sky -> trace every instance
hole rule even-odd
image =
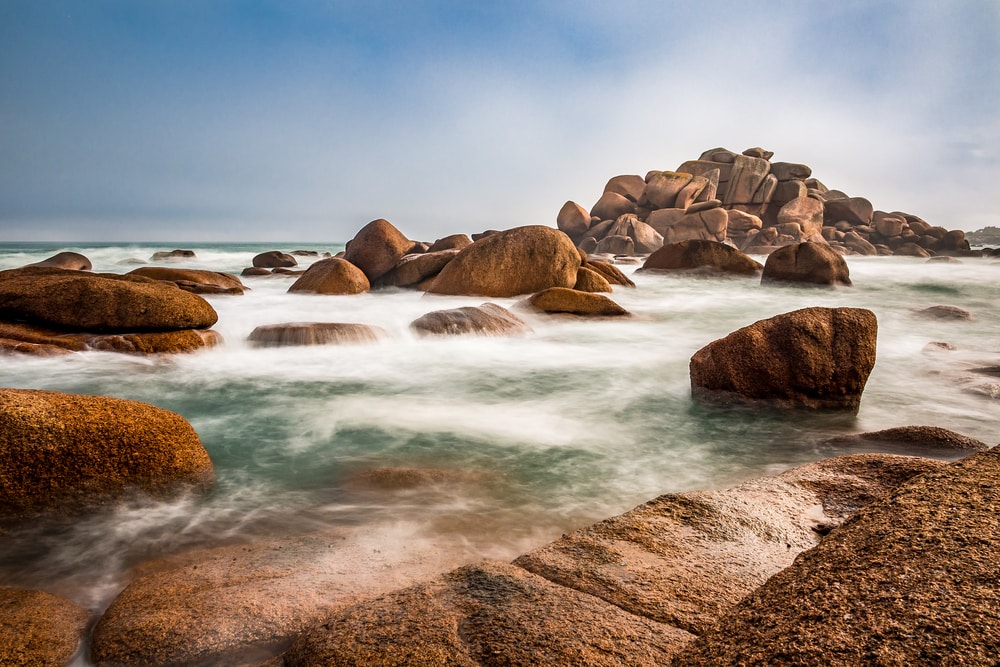
[[[1000,223],[1000,0],[814,1],[535,0],[527,2],[263,0],[0,0],[0,241],[344,241],[373,218],[387,218],[413,240],[532,224],[552,224],[567,199],[591,208],[612,176],[673,169],[711,148],[765,147],[776,160],[805,163],[826,186],[871,200],[876,209],[910,212],[942,227],[971,230]]]

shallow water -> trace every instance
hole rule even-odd
[[[635,314],[633,319],[592,321],[524,315],[535,333],[518,338],[417,339],[407,324],[429,310],[481,304],[484,298],[433,297],[406,290],[350,296],[288,295],[288,277],[244,278],[251,290],[243,296],[208,296],[218,313],[224,346],[188,355],[148,358],[93,352],[58,358],[0,357],[0,386],[110,395],[143,401],[178,412],[191,422],[215,463],[219,483],[211,496],[161,502],[134,500],[104,514],[60,525],[34,526],[6,536],[0,558],[0,585],[43,588],[100,611],[124,585],[131,567],[147,559],[197,548],[340,527],[361,527],[384,539],[439,539],[463,546],[471,556],[508,559],[569,530],[623,511],[662,493],[717,487],[843,452],[817,444],[830,436],[912,424],[938,425],[995,444],[999,441],[1000,378],[972,371],[1000,364],[1000,261],[968,258],[959,263],[932,263],[912,258],[848,258],[855,287],[832,290],[762,286],[755,280],[633,274],[637,289],[616,288],[613,298]],[[879,319],[878,359],[857,415],[774,414],[763,411],[710,409],[691,403],[687,366],[691,355],[702,346],[758,319],[808,306],[870,307]],[[258,325],[297,321],[358,322],[382,326],[390,337],[376,344],[254,349],[244,339]],[[165,246],[61,246],[50,244],[0,244],[0,270],[75,249],[93,259],[96,271],[127,272],[127,258],[147,259]],[[357,482],[359,472],[385,466],[450,469],[468,474],[428,488],[385,489]],[[169,265],[239,273],[257,253],[280,245],[190,245],[198,257]],[[913,312],[940,303],[974,312],[975,321],[927,321]],[[342,244],[284,246],[336,252]],[[948,342],[955,350],[926,349],[931,341]],[[518,299],[491,299],[512,308]]]

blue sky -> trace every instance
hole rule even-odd
[[[909,211],[948,228],[973,229],[1000,222],[995,196],[1000,175],[1000,3],[994,0],[878,2],[569,2],[386,2],[171,0],[0,0],[0,240],[185,240],[338,241],[378,216],[388,218],[413,239],[527,224],[552,224],[562,203],[570,198],[590,208],[612,175],[674,168],[715,145],[737,150],[763,145],[779,160],[807,163],[827,186],[870,199],[877,209]]]

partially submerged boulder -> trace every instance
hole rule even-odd
[[[420,335],[473,335],[496,336],[516,335],[531,332],[531,328],[522,320],[508,310],[496,304],[485,303],[478,307],[464,307],[453,309],[435,311],[425,314],[411,323],[410,327]]]
[[[202,270],[165,267],[141,267],[129,272],[129,275],[136,275],[160,281],[169,282],[186,291],[198,294],[243,294],[245,287],[237,276],[227,273]]]
[[[145,403],[100,396],[87,396],[35,390],[0,389],[0,480],[0,517],[13,519],[47,511],[68,512],[135,492],[162,494],[192,487],[203,489],[215,484],[213,466],[195,431],[180,415]]]
[[[0,663],[6,667],[62,667],[68,664],[76,652],[85,631],[89,616],[89,612],[68,600],[42,591],[11,588],[0,588]]]
[[[306,270],[288,289],[288,293],[339,294],[356,294],[367,292],[370,288],[369,280],[359,267],[342,258],[330,258],[317,261]]]
[[[195,351],[220,344],[224,341],[219,333],[210,329],[189,329],[159,332],[104,334],[68,332],[22,323],[0,322],[0,338],[8,343],[0,342],[0,347],[14,352],[46,356],[91,350],[136,354],[182,353]]]
[[[405,255],[394,268],[382,276],[377,282],[378,287],[414,287],[428,279],[436,276],[460,251],[459,247],[416,254]]]
[[[635,283],[611,262],[598,260],[589,258],[584,266],[589,269],[601,274],[610,284],[628,287],[635,287]]]
[[[255,256],[252,261],[252,266],[262,268],[292,267],[297,266],[298,262],[293,255],[276,250],[262,253]]]
[[[531,296],[527,301],[528,305],[539,311],[552,314],[562,314],[592,317],[615,317],[630,316],[629,312],[611,299],[601,294],[579,291],[574,289],[554,287],[539,292]]]
[[[176,249],[169,251],[160,251],[154,252],[149,261],[172,261],[188,259],[192,259],[196,257],[196,253],[194,251],[186,249]]]
[[[877,328],[877,320],[870,310],[851,308],[806,308],[756,322],[706,346],[691,356],[690,367],[692,393],[695,398],[715,403],[764,402],[773,406],[817,409],[858,410],[863,390],[875,361]]]
[[[931,426],[903,426],[877,431],[841,436],[825,440],[819,444],[838,447],[868,447],[895,448],[910,453],[918,452],[929,456],[953,453],[963,455],[973,452],[989,449],[990,445],[979,440],[971,438],[947,429]]]
[[[90,271],[92,268],[92,262],[85,256],[77,252],[64,251],[57,254],[44,260],[27,265],[28,266],[59,268],[70,270]]]
[[[688,240],[665,245],[648,257],[640,270],[647,271],[692,271],[725,273],[741,275],[758,275],[762,269],[761,264],[733,247],[719,242],[702,240]]]
[[[482,238],[464,249],[444,267],[428,288],[429,293],[507,297],[536,292],[549,287],[571,287],[575,284],[577,272],[581,264],[581,258],[572,241],[562,232],[545,226],[526,226],[495,233]]]
[[[572,289],[585,292],[612,292],[611,285],[604,275],[586,265],[579,267],[577,275],[577,280]]]
[[[358,267],[372,284],[395,267],[404,256],[409,253],[414,244],[386,219],[377,219],[364,226],[346,246],[343,258]]]
[[[784,282],[830,286],[852,286],[847,264],[842,255],[828,245],[806,242],[781,247],[768,255],[764,265],[762,279],[762,283]]]
[[[253,345],[259,347],[279,347],[309,345],[343,344],[376,342],[385,338],[387,334],[383,329],[369,325],[353,323],[307,322],[303,323],[287,323],[257,326],[246,339]]]

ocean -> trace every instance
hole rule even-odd
[[[847,451],[821,443],[834,436],[906,425],[938,425],[995,445],[1000,439],[1000,308],[1000,261],[986,257],[941,263],[906,257],[848,257],[854,288],[763,287],[757,279],[686,277],[635,273],[636,265],[619,266],[636,281],[636,289],[616,287],[612,298],[634,314],[631,319],[599,320],[545,317],[519,311],[534,333],[512,338],[418,338],[407,325],[428,311],[492,302],[514,309],[520,300],[430,296],[398,289],[351,296],[287,295],[291,277],[244,278],[245,296],[206,296],[218,312],[224,345],[192,354],[152,357],[93,352],[53,358],[0,356],[0,386],[105,395],[143,401],[177,412],[194,426],[214,463],[219,484],[209,496],[123,502],[110,511],[64,524],[27,526],[6,535],[0,555],[0,586],[42,588],[100,612],[128,581],[133,567],[151,558],[206,548],[333,529],[363,530],[375,544],[403,541],[409,546],[452,544],[466,558],[511,558],[569,531],[629,509],[660,494],[726,486]],[[871,308],[879,322],[877,361],[856,416],[710,408],[691,402],[687,363],[697,349],[756,320],[808,306]],[[102,244],[0,243],[0,270],[21,266],[69,249],[91,258],[95,271],[125,273],[160,250],[193,249],[197,257],[168,265],[239,273],[259,251],[300,249],[337,253],[344,244]],[[376,344],[253,349],[245,338],[258,325],[305,321],[354,322],[381,326],[389,336]],[[388,467],[443,471],[431,485],[393,488],[361,483],[367,471]],[[934,305],[956,306],[974,314],[972,321],[924,320],[915,311]]]

